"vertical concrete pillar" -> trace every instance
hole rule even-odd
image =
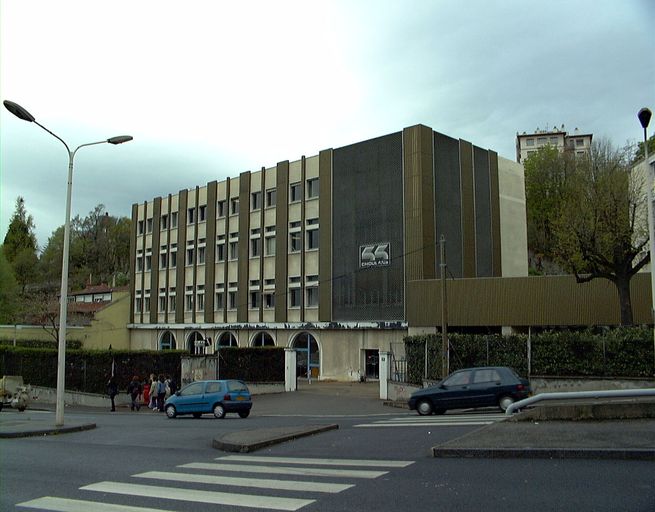
[[[388,399],[388,382],[391,374],[390,371],[390,364],[391,354],[390,352],[379,350],[379,375],[380,395],[380,399],[384,400]]]
[[[297,390],[297,380],[296,351],[292,348],[285,348],[285,391],[288,392]]]

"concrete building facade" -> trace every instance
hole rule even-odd
[[[581,132],[576,128],[572,134],[568,134],[563,125],[559,129],[555,127],[551,130],[538,128],[532,133],[523,132],[521,135],[517,131],[516,140],[516,161],[521,164],[532,154],[536,153],[538,149],[547,145],[555,147],[561,152],[568,151],[577,156],[581,156],[588,153],[590,149],[593,136],[592,134],[585,134]]]
[[[408,331],[408,307],[413,281],[434,280],[439,274],[439,240],[443,235],[450,278],[473,279],[527,276],[527,236],[522,166],[490,151],[417,125],[391,134],[276,165],[133,205],[132,212],[130,341],[132,350],[182,348],[192,353],[210,353],[223,346],[283,346],[297,349],[299,375],[313,378],[347,380],[377,377],[377,351],[398,348]]]

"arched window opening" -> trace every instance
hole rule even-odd
[[[269,333],[263,331],[257,333],[253,338],[251,346],[258,347],[275,346],[275,343],[272,337]]]
[[[176,340],[174,334],[170,331],[166,331],[162,334],[159,345],[160,350],[176,350]]]

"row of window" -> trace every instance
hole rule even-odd
[[[206,221],[207,205],[199,205],[201,206],[188,208],[186,218],[187,224],[192,224]],[[178,212],[173,212],[170,214],[163,214],[160,218],[160,230],[173,229],[177,228],[178,216]],[[311,178],[306,181],[307,199],[314,199],[319,197],[319,178]],[[302,200],[303,191],[301,182],[290,184],[289,193],[289,202],[294,203]],[[138,221],[137,228],[138,234],[151,233],[153,229],[153,218]],[[259,191],[251,193],[251,198],[250,211],[258,210],[262,208],[262,192]],[[265,191],[266,207],[272,207],[276,205],[276,189],[272,188]],[[219,200],[217,203],[217,218],[226,217],[228,204],[226,200]],[[239,212],[239,198],[231,198],[229,202],[229,207],[230,215],[237,215]]]
[[[249,295],[249,309],[259,309],[261,305],[265,309],[271,309],[275,307],[275,291],[251,291]],[[189,312],[196,311],[204,311],[205,303],[205,291],[198,291],[195,295],[191,292],[185,292],[185,312]],[[167,295],[159,295],[158,300],[158,313],[170,312],[174,313],[176,309],[175,293]],[[311,286],[304,289],[305,295],[305,308],[317,308],[319,299],[318,286]],[[298,287],[288,289],[288,308],[301,308],[302,289]],[[147,294],[145,297],[136,296],[135,301],[135,312],[150,313],[151,299]],[[226,293],[222,291],[215,292],[214,311],[222,311],[225,306]],[[236,310],[238,305],[237,291],[232,290],[227,292],[227,310]]]
[[[217,235],[215,262],[223,262],[227,260],[237,260],[239,249],[238,232],[231,233],[227,242],[225,235]],[[194,264],[201,265],[206,264],[206,239],[200,238],[196,246],[193,241],[187,241],[185,265],[190,266]],[[177,264],[177,244],[171,244],[170,252],[167,245],[160,246],[159,263],[159,269],[176,268]],[[306,250],[319,250],[319,234],[318,219],[308,219],[305,233],[306,243]],[[303,250],[301,225],[299,221],[290,223],[288,253],[295,253]],[[152,249],[145,249],[145,255],[143,250],[137,250],[136,267],[136,272],[151,271],[152,267]],[[251,229],[249,256],[255,258],[261,256],[262,246],[261,228]],[[264,236],[264,256],[276,256],[276,242],[275,227],[267,227]]]
[[[536,146],[542,146],[548,144],[554,145],[558,145],[559,139],[558,137],[554,137],[540,137],[536,138]],[[575,139],[569,139],[568,143],[570,147],[576,146],[577,147],[584,147],[584,138],[577,138]],[[535,146],[535,138],[526,138],[525,141],[525,145],[531,147]]]

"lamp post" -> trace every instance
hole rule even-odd
[[[130,141],[134,138],[126,135],[113,137],[105,140],[80,145],[72,152],[64,140],[36,121],[34,117],[25,109],[16,103],[6,100],[2,103],[15,116],[24,121],[33,122],[63,143],[69,155],[66,208],[66,214],[64,228],[64,233],[60,298],[59,329],[58,334],[58,355],[55,426],[63,426],[64,422],[65,361],[66,341],[68,278],[70,227],[71,199],[74,156],[79,149],[86,146],[108,143],[115,145]]]
[[[644,135],[644,155],[647,177],[646,176],[648,211],[649,241],[651,285],[651,320],[654,326],[654,359],[655,357],[655,233],[653,203],[653,186],[654,182],[653,171],[649,163],[647,129],[653,113],[647,108],[642,108],[638,113],[638,118],[643,129]]]

